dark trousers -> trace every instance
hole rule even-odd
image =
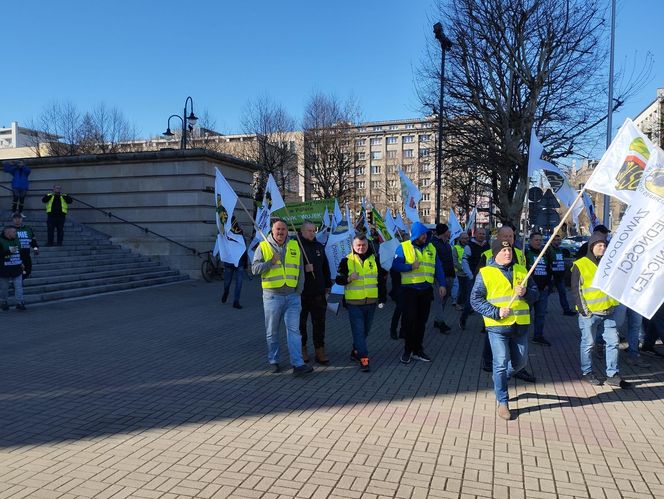
[[[23,278],[25,279],[29,277],[31,273],[32,267],[32,263],[31,256],[29,248],[20,248],[20,256],[24,267],[23,274]]]
[[[466,293],[465,299],[463,305],[463,310],[461,315],[460,320],[464,325],[467,319],[473,311],[472,307],[470,303],[470,297],[471,291],[474,285],[474,277],[472,278],[466,278],[467,280],[465,291]]]
[[[22,212],[27,191],[22,189],[13,189],[12,208],[12,212]]]
[[[54,233],[57,229],[57,244],[62,246],[63,240],[64,226],[66,215],[48,214],[47,219],[47,245],[53,245],[54,239]]]
[[[558,291],[560,305],[564,312],[570,312],[571,308],[568,300],[564,277],[563,275],[554,275],[553,287]]]
[[[402,314],[403,300],[403,295],[402,290],[400,285],[393,285],[390,295],[395,303],[395,306],[391,320],[391,324],[390,329],[392,335],[396,337],[397,330],[399,326],[399,322],[401,318]],[[399,336],[403,338],[403,330]]]
[[[325,328],[325,318],[327,302],[324,294],[319,295],[301,295],[301,301],[302,307],[300,315],[300,323],[299,327],[303,346],[307,344],[307,320],[310,313],[312,324],[312,331],[314,348],[320,348],[324,347]]]
[[[662,305],[650,320],[645,321],[645,335],[643,343],[643,348],[651,349],[654,348],[657,338],[661,338],[664,343],[664,305]]]
[[[426,324],[427,323],[433,298],[433,291],[431,286],[424,290],[420,290],[407,286],[402,286],[403,299],[402,320],[402,330],[405,342],[404,350],[406,354],[414,353],[419,355],[424,350],[422,345]]]

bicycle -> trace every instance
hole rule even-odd
[[[218,256],[213,256],[211,251],[207,251],[202,253],[207,255],[206,259],[202,262],[201,268],[201,272],[203,277],[206,282],[211,282],[215,280],[223,280],[224,271],[224,267]]]

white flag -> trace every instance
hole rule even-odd
[[[392,237],[395,237],[397,228],[393,217],[390,208],[387,208],[384,219],[385,225],[388,231]]]
[[[466,222],[466,224],[464,229],[467,233],[470,229],[470,231],[474,232],[474,228],[476,221],[477,213],[477,209],[475,206],[471,212]]]
[[[322,224],[321,228],[324,228],[332,226],[331,225],[329,212],[327,207],[326,205],[322,218]]]
[[[389,271],[393,263],[396,250],[400,245],[402,243],[395,237],[384,242],[380,245],[380,249],[379,253],[380,259],[380,264],[383,269]]]
[[[623,217],[608,246],[600,262],[592,285],[647,318],[651,318],[664,302],[664,150],[653,146],[645,169],[631,199],[632,203]]]
[[[216,169],[215,187],[216,221],[219,233],[217,243],[218,250],[221,260],[237,266],[241,257],[247,248],[243,236],[232,231],[232,219],[234,210],[238,200],[237,196],[217,167]]]
[[[263,207],[267,207],[270,214],[280,209],[284,208],[285,204],[283,199],[278,189],[276,182],[271,174],[270,174],[267,181],[264,194],[263,203]]]
[[[636,194],[636,190],[651,152],[655,147],[646,136],[639,131],[632,121],[628,118],[622,126],[585,185],[587,189],[603,193],[617,198],[626,204],[630,205],[635,197],[641,197]]]
[[[257,208],[255,224],[266,236],[270,231],[271,227],[270,223],[271,219],[271,214],[285,206],[283,199],[278,189],[276,182],[270,173],[266,184],[262,204]],[[256,249],[264,237],[257,231],[249,246],[248,255],[249,261],[253,261],[253,257]]]
[[[407,228],[402,217],[401,212],[398,212],[396,217],[395,220],[395,224],[398,229],[402,231],[407,232]]]
[[[422,195],[418,189],[402,170],[399,171],[401,186],[401,190],[405,214],[410,220],[413,223],[420,220],[417,205],[421,199]]]
[[[450,237],[450,242],[454,245],[454,241],[464,232],[455,214],[453,209],[450,209],[448,220],[448,226],[451,234]]]
[[[554,170],[552,171],[559,170],[548,161],[542,159],[541,156],[543,152],[543,146],[539,141],[533,128],[531,131],[530,143],[528,153],[528,176],[529,178],[533,177],[534,173],[539,170],[545,169]]]
[[[352,248],[351,246],[352,236],[349,229],[350,227],[344,219],[329,235],[325,249],[326,257],[327,257],[331,273],[332,281],[336,278],[338,267],[342,259],[350,253]]]
[[[330,226],[333,231],[339,223],[343,220],[343,216],[338,203],[337,199],[335,197],[335,200],[333,212],[332,217],[331,224]]]

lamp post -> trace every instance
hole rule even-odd
[[[608,92],[608,104],[607,127],[606,147],[608,149],[612,140],[612,116],[614,108],[613,95],[614,59],[615,45],[615,25],[616,1],[612,0],[611,5],[611,20],[610,43],[610,58],[609,69]],[[610,197],[605,194],[603,204],[603,223],[608,225],[609,230],[612,229],[610,217],[611,213],[610,206]]]
[[[451,41],[443,32],[442,23],[438,22],[433,25],[434,35],[439,42],[441,47],[441,62],[440,85],[440,89],[438,111],[438,131],[436,175],[436,215],[435,220],[437,225],[440,221],[441,195],[442,179],[442,156],[443,150],[442,146],[443,136],[443,107],[444,85],[445,66],[446,52],[451,49],[453,45]]]
[[[170,125],[170,118],[176,117],[180,119],[182,123],[181,149],[186,149],[187,143],[187,131],[191,132],[198,119],[193,112],[193,100],[189,95],[185,101],[182,117],[175,114],[168,117],[167,128],[163,135],[169,137],[175,135],[171,132]],[[187,116],[187,104],[190,103],[191,110],[189,116]]]

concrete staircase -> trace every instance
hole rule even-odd
[[[69,220],[65,223],[64,240],[63,246],[46,247],[47,237],[45,217],[38,220],[28,218],[23,222],[34,230],[40,249],[39,255],[32,255],[33,267],[31,277],[24,282],[25,304],[81,297],[176,282],[189,279],[189,277],[167,267],[154,259],[134,253],[110,242],[109,237]]]

